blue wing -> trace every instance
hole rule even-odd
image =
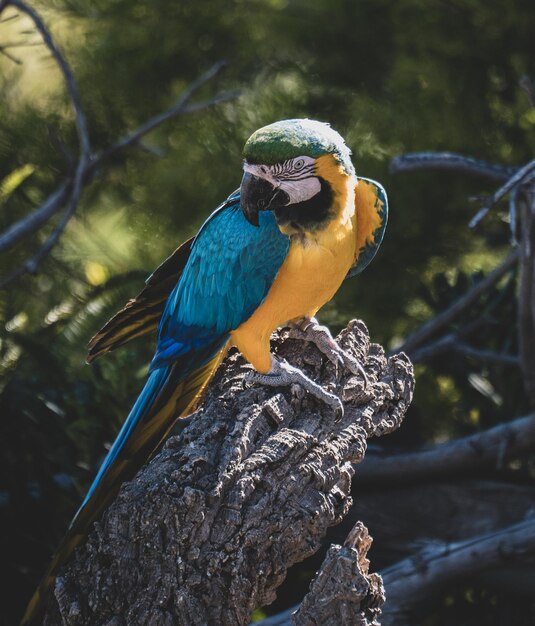
[[[201,228],[193,243],[189,257],[179,282],[169,296],[159,325],[157,350],[151,365],[151,370],[165,366],[193,351],[197,351],[208,345],[223,344],[228,340],[230,331],[236,328],[252,314],[265,298],[288,252],[290,239],[279,231],[273,213],[261,212],[259,227],[252,226],[244,217],[239,206],[239,194],[234,194],[229,200],[212,214]]]

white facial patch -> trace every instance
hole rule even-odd
[[[319,179],[314,176],[297,181],[282,181],[280,187],[284,191],[288,194],[290,200],[289,204],[296,204],[308,200],[321,191],[321,185]]]
[[[289,204],[295,204],[308,200],[320,192],[321,188],[320,180],[316,177],[314,172],[315,166],[315,159],[308,156],[301,156],[272,165],[256,164],[250,164],[245,161],[243,165],[243,170],[255,176],[262,178],[272,184],[275,188],[279,188],[287,194],[290,200]]]

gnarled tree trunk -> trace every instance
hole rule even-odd
[[[367,438],[388,433],[399,427],[411,399],[414,381],[411,363],[403,353],[387,359],[381,346],[370,344],[367,330],[361,322],[351,322],[338,338],[343,347],[362,361],[371,384],[364,388],[363,380],[328,363],[312,344],[284,338],[284,331],[272,344],[278,354],[306,371],[312,378],[341,396],[346,414],[338,421],[330,408],[297,388],[289,389],[262,388],[244,383],[244,374],[250,367],[234,352],[219,368],[200,410],[191,419],[180,435],[170,439],[164,448],[121,492],[60,575],[49,599],[45,624],[182,625],[212,624],[237,626],[247,624],[253,609],[271,603],[290,566],[316,552],[328,527],[341,521],[351,505],[350,486],[355,464],[363,460]],[[376,600],[375,615],[380,604],[380,580],[372,578]],[[363,557],[349,545],[341,550],[354,552],[362,566]],[[358,532],[353,543],[367,544]],[[345,620],[343,624],[360,624],[366,622]]]

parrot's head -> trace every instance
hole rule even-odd
[[[292,232],[317,229],[333,217],[334,195],[343,187],[347,186],[347,181],[354,178],[355,172],[351,159],[351,153],[341,136],[326,123],[307,119],[291,119],[273,123],[257,130],[247,141],[244,148],[243,177],[240,189],[242,210],[248,222],[257,226],[259,222],[259,211],[273,211],[281,230]]]

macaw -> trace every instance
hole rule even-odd
[[[88,532],[90,526],[114,498],[121,484],[132,477],[161,445],[177,419],[194,412],[205,388],[230,346],[236,346],[253,368],[248,377],[250,382],[276,386],[298,384],[338,412],[343,411],[340,399],[270,352],[270,336],[277,327],[290,323],[293,333],[315,343],[334,363],[343,362],[353,373],[365,376],[362,366],[339,347],[326,327],[320,326],[315,317],[318,310],[333,297],[345,278],[358,274],[370,263],[383,239],[388,213],[387,195],[380,184],[356,176],[350,151],[341,136],[326,123],[305,119],[289,119],[260,128],[246,142],[243,155],[243,176],[240,188],[212,213],[194,237],[183,244],[148,278],[145,288],[103,327],[89,343],[88,362],[135,338],[157,330],[157,345],[147,381],[96,476],[44,578],[29,605],[21,624],[33,622],[43,610],[43,603],[59,569]]]

